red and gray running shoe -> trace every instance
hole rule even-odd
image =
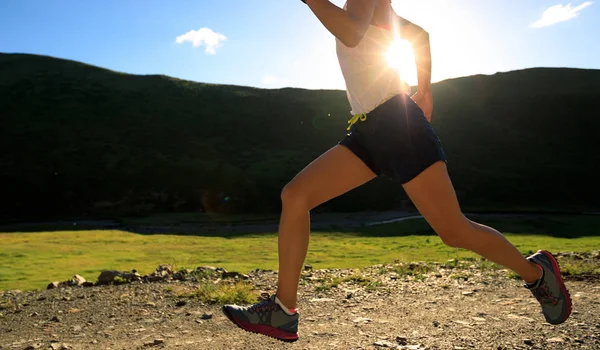
[[[558,262],[551,253],[544,250],[541,250],[526,259],[542,267],[543,273],[542,277],[535,283],[525,285],[532,293],[541,304],[543,314],[547,322],[551,324],[560,324],[567,320],[571,312],[572,306],[572,301],[569,293],[562,279]]]
[[[233,322],[239,327],[247,331],[266,335],[282,341],[291,342],[298,340],[298,328],[299,314],[297,312],[289,316],[275,301],[275,293],[271,296],[266,293],[262,293],[261,297],[262,301],[249,307],[243,307],[235,305],[225,305],[222,309],[223,313]]]

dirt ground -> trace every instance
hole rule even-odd
[[[437,264],[424,274],[416,276],[398,274],[393,265],[379,266],[358,270],[323,270],[303,272],[299,292],[300,324],[298,341],[290,344],[243,331],[231,324],[220,311],[220,305],[207,305],[194,298],[180,298],[174,290],[193,290],[198,282],[167,280],[161,282],[87,287],[71,287],[32,292],[0,292],[0,349],[386,349],[600,349],[600,280],[594,277],[579,281],[566,280],[573,299],[573,314],[565,324],[554,326],[545,323],[538,304],[518,280],[509,278],[505,270],[484,269],[474,266],[457,269]],[[274,291],[277,275],[274,271],[256,271],[249,274],[249,282],[259,291]],[[357,274],[373,282],[370,287],[347,281],[329,289],[317,291],[316,287],[337,277],[338,281]]]

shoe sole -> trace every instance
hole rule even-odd
[[[298,334],[294,334],[287,332],[281,330],[270,326],[262,325],[253,325],[243,321],[239,320],[229,313],[229,311],[224,307],[222,307],[222,311],[226,317],[241,329],[245,330],[245,331],[257,334],[265,335],[280,341],[287,342],[294,342],[299,339]]]
[[[567,304],[565,317],[561,320],[557,322],[548,322],[554,324],[560,324],[566,321],[570,315],[572,310],[572,302],[570,294],[565,285],[562,278],[560,270],[560,266],[558,260],[550,252],[543,250],[539,250],[538,253],[540,253],[547,257],[551,262],[554,270],[558,280],[560,289],[565,296],[565,300]]]

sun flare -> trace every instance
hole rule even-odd
[[[410,85],[417,85],[417,76],[414,56],[412,47],[408,41],[396,38],[391,44],[386,54],[386,58],[388,65],[395,69],[399,72],[401,79]]]

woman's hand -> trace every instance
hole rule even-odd
[[[411,97],[416,104],[420,107],[428,121],[431,122],[431,118],[433,107],[433,101],[432,94],[430,90],[424,91],[419,91]]]

